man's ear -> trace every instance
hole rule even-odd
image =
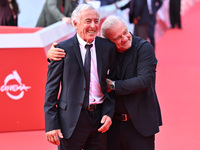
[[[75,29],[77,29],[78,23],[78,21],[77,23],[74,19],[73,22],[72,22]]]

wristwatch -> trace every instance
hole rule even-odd
[[[115,90],[115,81],[112,81],[111,86],[110,84],[110,89],[113,90]]]

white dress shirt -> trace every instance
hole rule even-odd
[[[86,51],[85,45],[88,44],[92,44],[94,45],[90,48],[91,54],[91,66],[90,77],[90,81],[89,98],[89,104],[99,104],[103,102],[104,98],[104,96],[101,90],[101,86],[100,86],[98,74],[97,69],[97,59],[96,55],[95,40],[91,43],[89,43],[85,42],[77,33],[77,38],[79,42],[79,45],[81,53],[83,65],[84,65],[84,63]]]

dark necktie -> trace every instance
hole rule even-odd
[[[86,81],[86,90],[83,106],[85,109],[89,104],[89,96],[90,80],[90,74],[91,58],[91,54],[90,49],[93,45],[92,44],[90,45],[86,44],[85,47],[87,49],[85,57],[84,70],[85,77]]]

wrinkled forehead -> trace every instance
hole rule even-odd
[[[118,22],[118,23],[113,25],[110,29],[110,33],[112,33],[112,37],[117,37],[123,35],[125,31],[126,32],[128,30],[126,25],[122,22]]]
[[[92,18],[99,19],[100,16],[99,15],[96,10],[90,9],[86,9],[88,10],[84,10],[80,12],[80,15],[81,19],[85,18],[83,19],[88,18]]]
[[[80,21],[84,16],[84,19],[86,15],[87,17],[89,13],[90,14],[93,15],[98,16],[99,19],[99,14],[96,9],[89,5],[85,4],[80,4],[80,5],[76,7],[76,8],[72,13],[71,18],[72,22],[74,21],[79,22],[80,22]]]

